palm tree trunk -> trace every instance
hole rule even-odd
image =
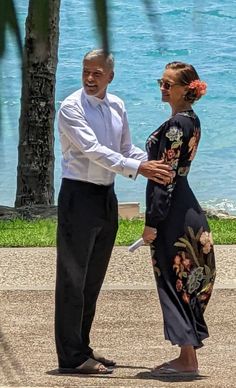
[[[59,18],[60,0],[54,0],[46,1],[30,0],[29,5],[28,16],[26,22],[26,33],[23,60],[22,95],[21,96],[21,112],[19,126],[18,162],[17,173],[17,188],[15,206],[18,207],[37,204],[50,205],[54,203],[54,130],[55,108],[54,104],[55,94],[55,87],[59,33]],[[45,14],[47,21],[43,20],[44,26],[44,34],[39,33],[39,23],[42,22],[42,15],[39,15],[39,8],[42,4],[48,8]]]

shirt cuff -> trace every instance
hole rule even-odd
[[[140,160],[136,160],[131,158],[127,158],[124,165],[123,172],[123,176],[127,177],[134,180],[136,179],[139,166],[140,166],[141,162]]]

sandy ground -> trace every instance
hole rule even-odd
[[[55,248],[0,249],[0,388],[7,387],[117,387],[157,387],[232,388],[236,388],[236,344],[235,327],[236,305],[236,266],[235,262],[236,246],[215,246],[218,276],[214,292],[206,313],[206,317],[211,337],[205,341],[205,346],[199,350],[200,377],[194,379],[180,378],[151,378],[149,372],[153,365],[168,360],[177,354],[179,350],[163,340],[163,330],[162,317],[156,293],[149,256],[149,248],[143,247],[131,255],[125,247],[116,247],[113,253],[103,288],[99,298],[96,316],[92,331],[92,345],[105,355],[116,359],[118,365],[111,376],[66,376],[58,374],[53,332],[54,310]]]

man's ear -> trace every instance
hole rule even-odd
[[[109,77],[109,83],[111,83],[114,77],[114,71],[111,71]]]

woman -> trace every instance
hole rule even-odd
[[[163,314],[165,339],[170,340],[173,345],[179,345],[180,349],[179,357],[156,367],[151,371],[152,376],[175,375],[199,375],[196,350],[202,346],[202,340],[208,337],[208,331],[203,314],[210,297],[215,277],[215,264],[212,238],[206,218],[189,185],[187,179],[191,163],[194,158],[200,138],[200,120],[192,109],[192,104],[201,98],[206,91],[206,84],[202,82],[193,66],[180,62],[173,62],[166,65],[162,78],[158,80],[162,95],[162,101],[169,103],[172,110],[172,116],[149,136],[146,144],[149,160],[162,159],[173,167],[173,176],[168,184],[162,185],[149,180],[147,184],[146,195],[146,221],[143,236],[144,241],[151,244],[151,252],[155,277],[160,301]]]

